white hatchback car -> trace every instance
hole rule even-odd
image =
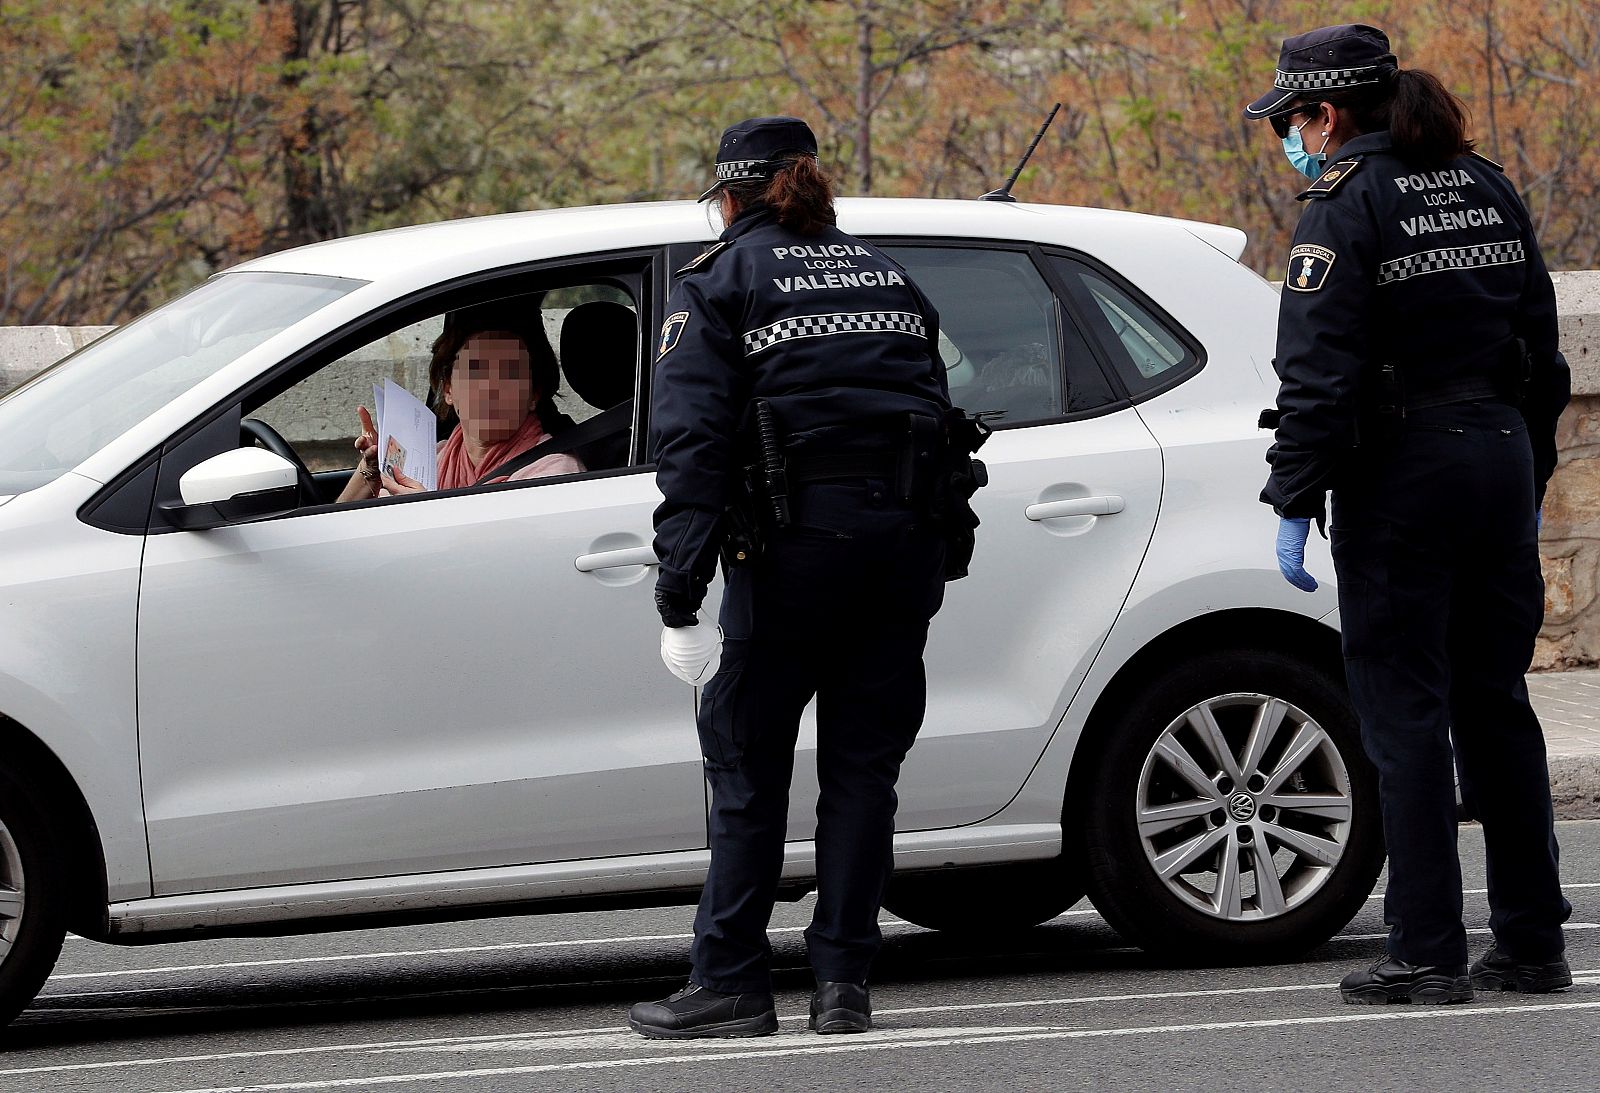
[[[651,586],[651,513],[658,500],[646,444],[652,345],[673,274],[713,236],[701,207],[672,203],[526,213],[389,231],[276,254],[234,268],[78,353],[0,401],[0,1022],[12,1017],[44,983],[68,929],[109,943],[339,927],[511,911],[693,901],[707,865],[706,801],[690,691],[660,666]],[[1088,893],[1112,925],[1138,944],[1201,959],[1268,959],[1322,942],[1348,920],[1370,890],[1382,859],[1374,786],[1344,694],[1332,587],[1305,596],[1281,580],[1272,557],[1273,515],[1257,501],[1267,440],[1255,419],[1273,397],[1274,290],[1237,261],[1246,240],[1232,228],[1102,211],[986,202],[862,200],[840,202],[841,227],[887,247],[939,307],[952,396],[970,410],[1003,411],[982,455],[990,468],[972,577],[952,585],[930,637],[928,718],[902,775],[891,912],[932,928],[989,930],[1042,923]],[[509,296],[540,310],[561,356],[564,411],[592,431],[582,474],[335,505],[353,465],[356,404],[389,379],[425,398],[427,345],[450,309]],[[784,892],[797,897],[813,882],[814,772],[800,762],[793,795]],[[1332,574],[1314,539],[1313,572]]]

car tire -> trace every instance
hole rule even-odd
[[[1126,709],[1107,727],[1078,817],[1084,831],[1088,889],[1095,906],[1124,937],[1148,951],[1192,963],[1268,962],[1293,957],[1327,940],[1352,919],[1370,893],[1384,859],[1376,775],[1361,749],[1358,726],[1342,682],[1329,668],[1278,650],[1238,649],[1206,652],[1174,666],[1134,694]],[[1233,767],[1217,756],[1230,750]]]
[[[65,892],[61,871],[62,854],[49,822],[19,782],[9,774],[0,771],[0,1039],[7,1024],[38,994],[58,959],[65,936]]]
[[[1083,897],[1083,887],[1059,859],[1044,862],[972,867],[895,875],[891,880],[883,901],[884,908],[896,916],[923,928],[956,933],[982,933],[1029,928],[1060,915]]]

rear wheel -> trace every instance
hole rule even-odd
[[[1083,887],[1065,866],[1062,858],[1044,862],[972,867],[931,872],[902,874],[892,878],[882,905],[896,916],[928,929],[955,932],[986,932],[1027,928],[1054,918],[1083,898]]]
[[[0,1030],[37,995],[59,956],[65,935],[63,887],[59,873],[61,857],[47,821],[14,778],[0,771]]]
[[[1222,650],[1194,658],[1171,669],[1142,691],[1112,728],[1081,815],[1087,842],[1090,893],[1099,911],[1125,936],[1146,949],[1197,961],[1270,960],[1294,955],[1326,940],[1353,917],[1370,892],[1383,860],[1376,777],[1361,751],[1357,724],[1340,681],[1323,668],[1285,654],[1260,650]]]

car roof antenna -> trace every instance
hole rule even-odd
[[[1015,202],[1016,198],[1011,195],[1011,191],[1020,174],[1061,107],[1062,103],[1056,102],[1040,129],[1033,139],[1014,171],[1002,187],[981,195],[980,200]]]

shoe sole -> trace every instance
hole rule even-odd
[[[1476,973],[1471,976],[1472,985],[1475,989],[1490,992],[1512,992],[1532,994],[1552,993],[1572,986],[1573,981],[1569,969],[1554,973],[1541,974],[1535,970],[1518,967],[1508,974],[1495,971],[1485,971]]]
[[[769,1035],[778,1031],[778,1025],[775,1010],[771,1010],[753,1017],[681,1029],[677,1029],[640,1023],[630,1018],[628,1024],[635,1032],[647,1038],[660,1039],[740,1038]]]
[[[1420,981],[1387,985],[1378,984],[1352,989],[1340,988],[1344,1002],[1354,1004],[1412,1004],[1435,1005],[1458,1004],[1472,1001],[1474,997],[1470,976],[1463,976],[1459,978],[1431,977]]]
[[[863,1033],[869,1031],[872,1027],[870,1015],[852,1010],[840,1008],[828,1010],[819,1015],[814,1013],[809,1019],[809,1029],[819,1034],[836,1034]]]

